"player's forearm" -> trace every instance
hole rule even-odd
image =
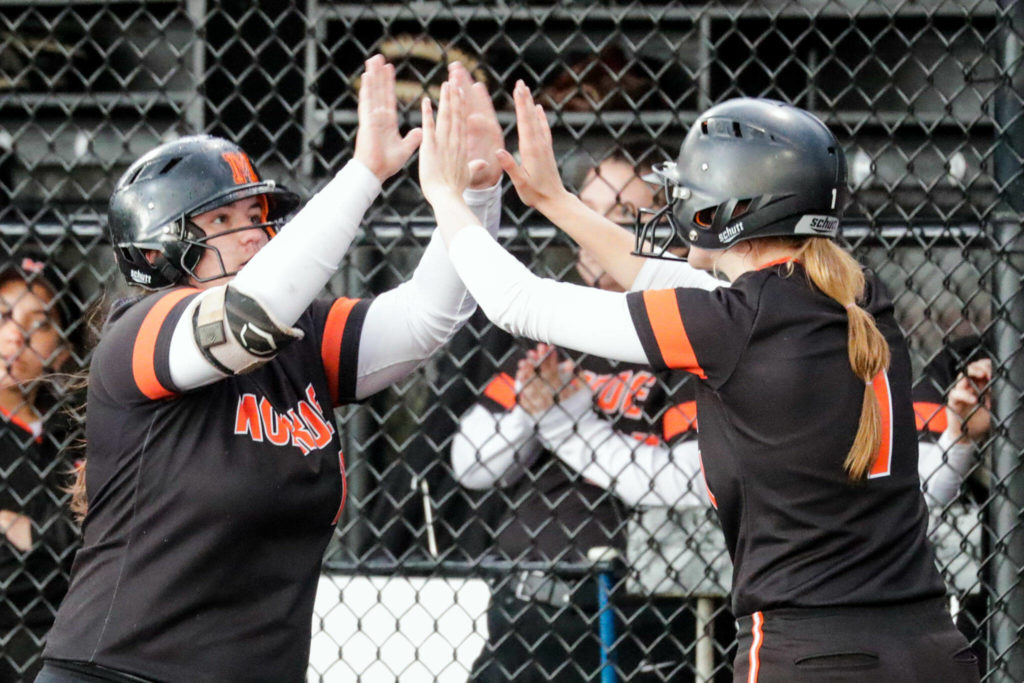
[[[962,484],[974,462],[975,450],[973,443],[960,441],[955,437],[944,433],[936,444],[928,443],[919,443],[919,456],[918,469],[926,501],[930,508],[942,508],[954,500],[959,494]]]
[[[532,425],[521,409],[495,414],[478,404],[472,407],[461,419],[458,431],[453,438],[451,453],[453,477],[463,486],[473,489],[484,489],[496,485],[505,486],[517,481],[539,452],[540,446],[534,434]]]
[[[682,443],[673,449],[665,445],[645,444],[615,430],[611,423],[600,418],[589,409],[590,396],[588,392],[579,392],[551,410],[540,420],[538,433],[541,443],[561,460],[592,482],[611,491],[628,505],[647,505],[683,507],[708,505],[695,443]]]
[[[449,253],[456,270],[487,316],[499,326],[515,335],[626,362],[646,363],[647,359],[629,313],[625,295],[538,278],[502,248],[483,229],[470,227],[458,230],[449,246]]]
[[[293,324],[320,292],[337,269],[357,232],[365,213],[380,192],[380,182],[362,163],[352,160],[284,226],[278,235],[259,251],[234,279],[232,286],[261,302],[278,320],[287,325]]]
[[[631,254],[635,246],[635,236],[633,232],[609,220],[588,207],[574,195],[566,193],[537,207],[546,218],[594,256],[603,270],[609,274],[625,289],[630,288],[646,259]]]
[[[670,289],[678,287],[684,287],[710,290],[729,284],[714,277],[706,272],[695,269],[685,261],[672,261],[664,259],[651,258],[646,260],[629,289],[635,291],[654,289]]]
[[[370,306],[362,329],[356,392],[358,397],[364,398],[405,377],[446,343],[474,312],[476,304],[453,267],[439,235],[433,234],[410,280],[374,299]],[[487,226],[490,232],[496,233],[500,214],[500,184],[488,189],[466,191],[466,204],[477,221]]]

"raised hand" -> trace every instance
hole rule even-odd
[[[400,135],[398,127],[397,100],[395,93],[395,69],[380,55],[375,55],[365,62],[365,71],[362,77],[359,93],[358,110],[359,126],[357,131],[354,157],[368,168],[382,183],[402,168],[420,144],[422,137],[421,128],[411,129],[404,137]]]
[[[516,384],[519,388],[516,401],[530,414],[539,416],[552,407],[556,402],[565,400],[583,388],[583,384],[575,375],[575,366],[571,359],[559,362],[556,348],[547,344],[540,343],[518,362],[516,377]]]
[[[502,149],[497,153],[500,164],[511,180],[523,202],[544,212],[546,204],[562,198],[569,194],[561,179],[555,158],[551,131],[542,107],[535,104],[528,88],[521,80],[516,83],[514,93],[519,149],[521,163],[517,163],[510,153]]]
[[[421,188],[425,198],[437,211],[440,203],[453,201],[462,204],[461,194],[468,186],[472,175],[484,163],[481,159],[468,163],[468,143],[466,133],[466,113],[465,96],[462,89],[448,81],[442,84],[436,124],[429,99],[425,97],[422,102],[423,130],[423,140],[419,160],[419,172]]]
[[[965,375],[961,375],[947,397],[947,407],[951,413],[948,430],[956,437],[965,436],[974,441],[980,441],[987,437],[991,423],[991,395],[988,389],[992,379],[992,360],[986,358],[973,361],[968,366]]]
[[[497,156],[497,152],[504,149],[504,137],[502,128],[497,118],[492,99],[483,83],[474,82],[467,69],[460,62],[453,62],[449,67],[449,82],[461,89],[466,98],[466,133],[468,137],[468,158],[472,161],[482,161],[482,164],[475,164],[469,187],[476,189],[492,187],[501,179],[502,169]]]

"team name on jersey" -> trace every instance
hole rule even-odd
[[[300,400],[284,414],[277,412],[267,398],[248,393],[241,395],[238,401],[234,431],[235,435],[246,435],[256,442],[267,442],[276,446],[290,446],[299,448],[303,455],[322,448],[330,443],[335,430],[330,420],[326,419],[324,412],[316,398],[312,384],[305,388],[306,400]]]
[[[582,375],[595,395],[594,403],[597,408],[610,417],[622,416],[626,418],[637,420],[643,416],[642,403],[648,398],[655,381],[654,375],[644,371],[624,371],[614,375],[599,375],[590,371],[583,371]]]

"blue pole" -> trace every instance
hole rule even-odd
[[[615,639],[615,616],[610,601],[610,595],[612,587],[612,577],[610,572],[600,572],[598,576],[599,628],[601,644],[601,683],[617,683],[616,660],[614,649]]]

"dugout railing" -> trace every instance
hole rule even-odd
[[[891,287],[919,378],[958,339],[977,335],[994,365],[992,422],[956,500],[935,510],[932,531],[958,620],[982,659],[983,681],[1024,681],[1024,528],[1024,415],[1022,210],[1024,201],[1024,2],[1009,0],[767,0],[760,2],[535,1],[362,3],[318,0],[11,0],[0,4],[0,236],[3,259],[31,250],[55,263],[64,295],[83,313],[65,332],[75,346],[72,371],[86,367],[99,321],[87,314],[123,292],[103,229],[105,205],[114,181],[131,160],[158,143],[192,132],[207,132],[233,139],[251,153],[262,173],[310,197],[345,162],[354,147],[358,74],[366,56],[383,51],[398,68],[403,125],[418,124],[417,99],[438,87],[450,59],[460,59],[491,89],[510,147],[515,144],[511,86],[522,77],[548,110],[566,177],[578,188],[585,169],[617,149],[637,163],[671,157],[699,111],[730,96],[766,96],[793,102],[818,114],[837,133],[849,162],[851,194],[845,221],[847,242]],[[464,680],[485,635],[489,586],[511,572],[541,571],[570,576],[595,569],[557,558],[515,561],[492,554],[495,517],[518,503],[503,490],[471,491],[455,482],[448,457],[459,415],[480,397],[489,377],[514,350],[489,346],[488,327],[473,326],[408,380],[361,404],[338,410],[349,473],[350,497],[326,562],[313,641],[324,644],[309,680]],[[623,516],[632,544],[615,579],[632,596],[678,600],[691,625],[676,639],[683,663],[668,680],[730,680],[730,642],[720,642],[727,621],[728,563],[711,517],[691,510],[687,519],[665,509],[655,529]],[[355,297],[379,292],[409,276],[429,235],[431,219],[411,166],[387,184],[330,290]],[[572,280],[573,246],[506,189],[500,239],[537,273]],[[423,612],[426,636],[404,636],[407,647],[372,644],[377,651],[346,664],[346,643],[371,651],[353,630],[323,631],[327,613],[365,622],[369,613],[352,608],[354,576],[360,589],[379,593],[377,613],[395,610],[392,638],[401,640],[404,617]],[[4,544],[0,586],[45,585],[59,577],[36,574],[26,557]],[[28,609],[2,592],[0,650],[19,632]],[[52,438],[66,467],[80,455],[81,426],[73,423]],[[58,377],[44,411],[55,419],[79,399]],[[0,477],[39,466],[8,445],[0,460]],[[63,503],[66,494],[41,485],[33,495]],[[391,584],[406,596],[394,608],[383,596]],[[459,587],[438,604],[432,595],[448,582]],[[36,521],[39,525],[72,524],[67,515]],[[402,649],[404,660],[387,660],[390,649]],[[701,630],[718,624],[717,639]],[[443,615],[458,617],[451,632]]]

